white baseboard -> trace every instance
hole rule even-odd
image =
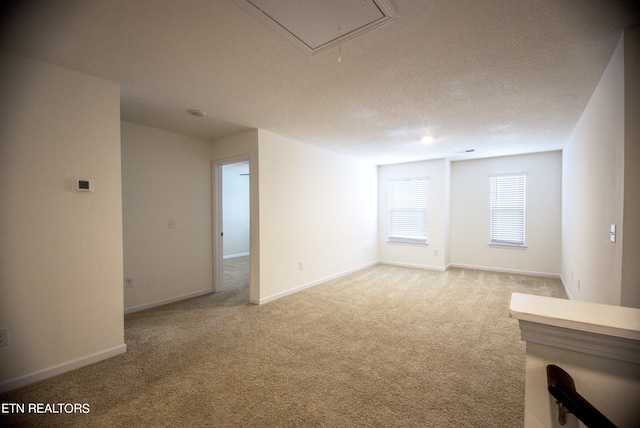
[[[189,293],[169,298],[151,302],[139,305],[129,307],[124,309],[124,314],[129,314],[140,311],[172,303],[179,301],[210,294],[214,292],[213,288],[202,290],[195,292]]]
[[[58,375],[63,373],[96,363],[127,352],[127,348],[125,343],[120,345],[82,357],[59,364],[25,375],[6,380],[0,383],[0,393],[4,392],[41,381]]]
[[[500,268],[471,265],[459,264],[452,263],[446,266],[435,266],[405,263],[381,260],[366,264],[362,266],[327,277],[286,290],[258,300],[250,300],[254,304],[265,304],[286,296],[320,284],[358,271],[379,264],[391,265],[446,272],[450,268],[460,268],[498,272],[532,276],[548,277],[561,279],[560,274],[551,273]]]
[[[561,278],[560,274],[533,271],[529,271],[503,268],[482,266],[462,264],[452,263],[450,265],[451,268],[458,268],[478,270],[498,272],[505,273],[509,273],[522,275],[535,276],[555,278],[559,279]]]
[[[449,269],[449,265],[444,267],[440,266],[423,265],[417,264],[404,263],[391,261],[380,260],[378,263],[380,264],[397,266],[422,269],[428,270],[432,270],[444,272]]]
[[[292,294],[296,293],[303,290],[326,282],[367,268],[378,264],[378,262],[372,262],[361,266],[336,274],[292,288],[255,301],[252,300],[251,303],[258,304],[262,305]]]
[[[248,256],[250,256],[250,252],[245,252],[247,253],[241,253],[229,255],[223,256],[223,259],[227,259],[238,258]]]
[[[560,276],[560,279],[564,290],[566,295],[569,300],[574,300],[562,276]]]

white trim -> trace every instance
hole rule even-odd
[[[503,173],[497,173],[489,174],[488,177],[500,177],[507,176],[522,175],[526,176],[529,174],[526,172],[507,172]]]
[[[570,371],[578,384],[591,383],[589,399],[600,399],[598,407],[607,402],[611,405],[607,414],[617,407],[617,396],[637,397],[639,393],[638,372],[640,361],[640,309],[623,307],[519,293],[512,293],[509,305],[509,316],[518,321],[522,340],[526,342],[525,387],[525,426],[549,427],[558,425],[550,423],[554,405],[546,390],[545,366],[551,362]],[[630,426],[636,426],[637,409],[621,403],[618,415]],[[622,427],[625,422],[619,422]]]
[[[502,268],[472,265],[452,263],[448,267],[454,268],[458,268],[478,270],[499,272],[504,273],[508,273],[532,276],[548,277],[560,279],[561,278],[560,274],[554,273],[541,272],[533,271],[528,271],[512,269]]]
[[[638,364],[640,364],[640,342],[637,340],[583,331],[540,323],[532,322],[519,319],[522,340],[528,343],[533,343],[595,356]]]
[[[431,270],[444,272],[452,268],[470,269],[523,275],[545,277],[556,278],[561,279],[560,274],[550,273],[518,270],[478,266],[472,265],[456,264],[452,263],[445,266],[434,266],[381,260],[376,261],[333,275],[280,292],[257,300],[252,298],[249,303],[261,305],[265,304],[314,286],[367,268],[378,264]]]
[[[25,375],[9,379],[0,383],[0,393],[38,382],[55,376],[73,370],[108,359],[127,352],[127,347],[124,343],[117,346],[110,348],[59,364]]]
[[[185,294],[169,298],[134,306],[130,307],[124,309],[124,314],[128,314],[172,303],[179,301],[201,296],[213,293],[215,291],[211,288],[207,289]]]
[[[229,255],[223,256],[223,259],[227,259],[238,258],[248,256],[250,255],[250,252],[245,252],[247,253],[241,253]]]
[[[385,241],[386,244],[391,245],[406,245],[424,247],[429,245],[428,241],[423,243],[417,242],[407,242],[395,241],[387,239],[387,241]]]
[[[377,263],[385,265],[389,265],[405,267],[422,269],[429,270],[441,271],[443,272],[447,270],[449,266],[445,267],[439,266],[435,266],[415,264],[405,263],[390,261],[381,260]]]
[[[227,158],[212,160],[212,216],[213,272],[213,292],[218,292],[223,290],[223,271],[222,262],[224,259],[221,235],[223,231],[222,218],[222,207],[223,203],[222,196],[222,166],[240,162],[249,162],[250,174],[255,167],[254,163],[251,159],[251,154],[247,153]],[[250,229],[253,227],[253,212],[254,208],[251,202],[252,196],[253,186],[249,180],[250,218]],[[255,292],[254,282],[259,281],[259,278],[254,278],[252,272],[250,272],[250,294]],[[252,265],[256,262],[252,259]],[[250,230],[250,236],[253,234]],[[250,241],[250,250],[252,244]]]
[[[276,300],[281,298],[298,292],[303,290],[326,282],[335,279],[342,277],[347,275],[370,267],[379,263],[377,262],[372,262],[349,270],[341,272],[337,274],[331,275],[318,280],[307,283],[260,299],[257,301],[251,299],[251,303],[262,305]]]
[[[570,293],[566,283],[561,274],[560,278],[564,291],[567,296],[568,299],[570,300],[574,300],[571,294]]]
[[[488,246],[493,248],[510,249],[526,250],[528,248],[527,245],[523,244],[518,244],[498,243],[493,243],[489,242]]]
[[[580,331],[591,334],[597,334],[634,340],[640,347],[640,327],[638,323],[640,316],[640,309],[580,301],[570,301],[565,299],[519,293],[512,293],[510,301],[509,312],[511,317],[524,321]],[[640,351],[638,357],[640,363]]]
[[[213,253],[212,258],[213,291],[221,291],[223,284],[223,269],[222,265],[223,257],[223,247],[221,238],[222,230],[222,168],[226,160],[212,161],[212,243]]]

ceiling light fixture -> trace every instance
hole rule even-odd
[[[195,109],[192,109],[188,110],[189,115],[190,114],[197,117],[204,117],[206,114],[206,112],[202,110]]]
[[[436,139],[432,136],[430,135],[426,135],[422,137],[421,142],[425,144],[427,144],[431,143]]]

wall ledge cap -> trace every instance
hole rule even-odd
[[[640,364],[640,310],[638,309],[567,300],[547,297],[513,293],[510,306],[510,316],[519,320],[522,340],[528,342],[557,348],[636,364]]]
[[[578,301],[517,293],[512,293],[510,307],[510,316],[519,320],[565,328],[584,332],[604,335],[640,341],[640,309]]]

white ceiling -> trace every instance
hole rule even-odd
[[[233,0],[272,29],[309,54],[316,54],[393,21],[395,17],[395,13],[386,0],[280,0]]]
[[[605,0],[389,0],[397,15],[395,21],[314,56],[306,54],[231,0],[5,0],[0,7],[0,48],[9,50],[120,83],[122,119],[212,140],[255,127],[379,164],[446,157],[456,159],[552,150],[562,148],[591,95],[618,42],[622,29],[638,22],[638,2]],[[209,113],[203,119],[188,115],[187,109],[201,109]],[[430,145],[419,142],[426,132],[436,137]],[[475,148],[474,153],[455,153]]]

